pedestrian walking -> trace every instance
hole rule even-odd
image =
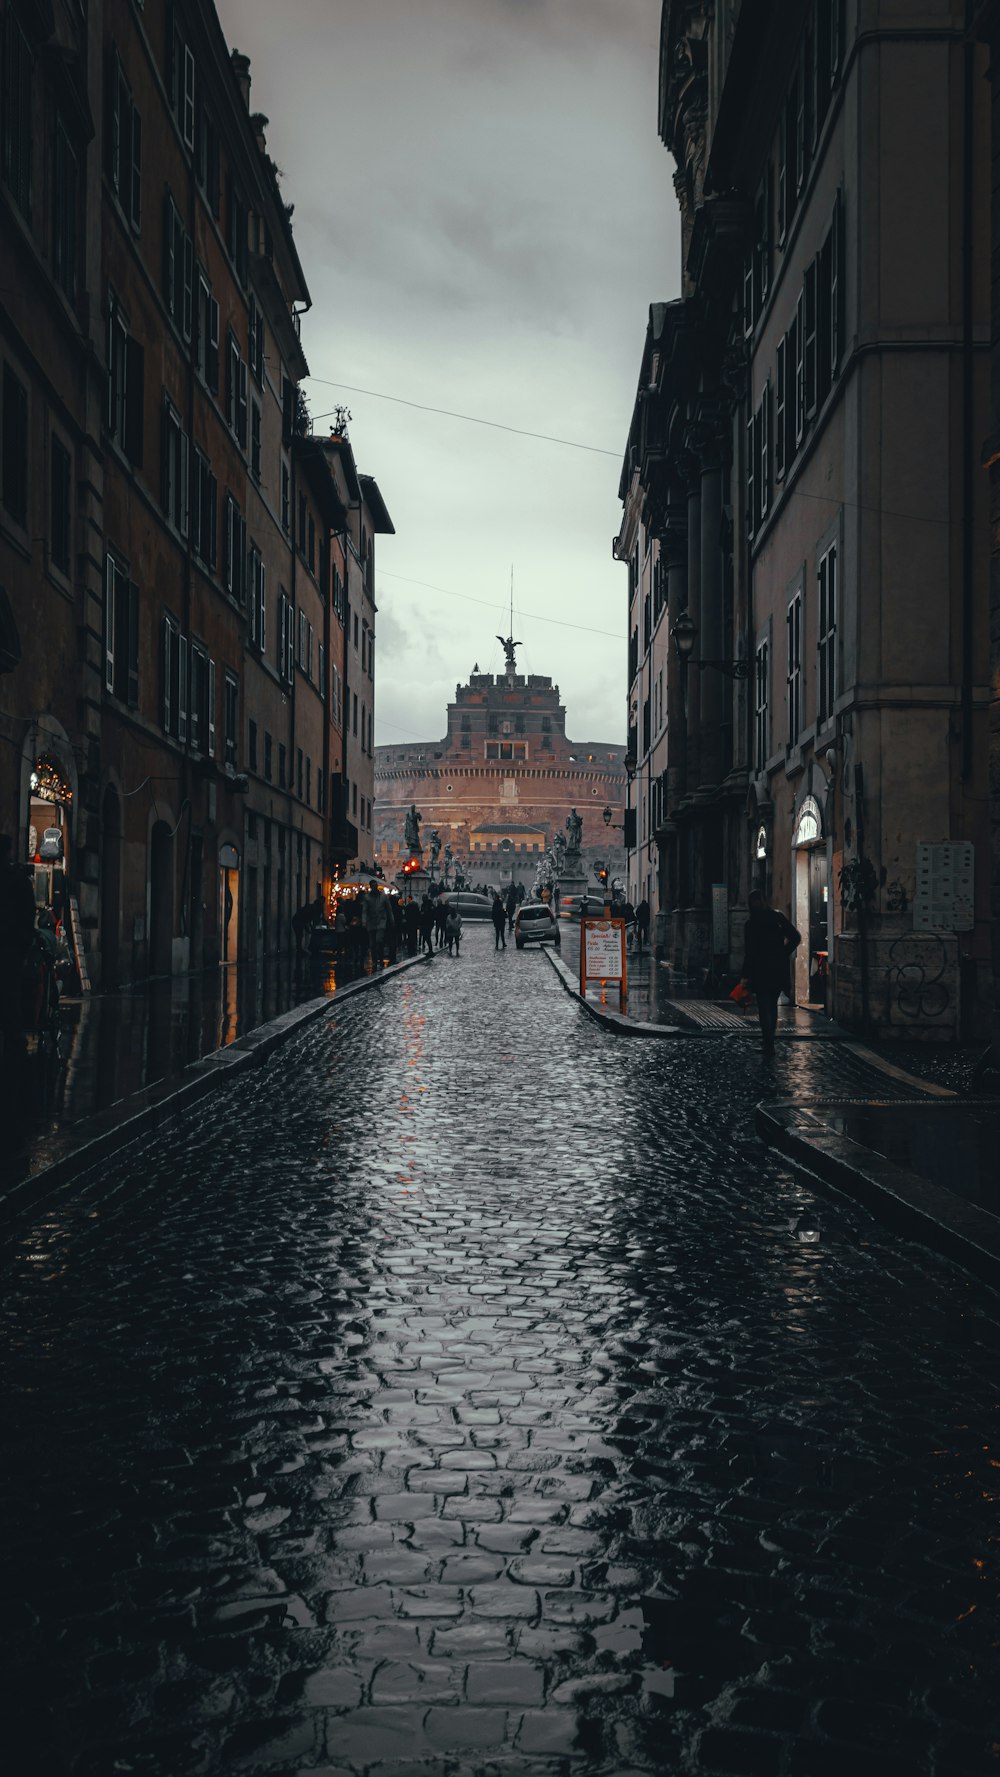
[[[363,903],[363,916],[367,935],[372,968],[373,972],[382,966],[385,949],[387,919],[386,898],[373,883],[365,895]]]
[[[429,954],[433,955],[434,944],[433,940],[435,920],[434,904],[428,896],[424,896],[419,911],[419,929],[422,948]]]
[[[447,896],[439,895],[434,904],[435,928],[435,935],[436,943],[439,948],[444,946],[446,939],[446,929],[448,914]]]
[[[636,937],[636,948],[641,953],[648,939],[650,923],[650,908],[648,900],[644,897],[636,908],[635,915]]]
[[[403,925],[407,954],[412,957],[417,954],[419,935],[419,910],[412,896],[408,894],[403,904]]]
[[[446,942],[449,955],[453,953],[457,956],[460,951],[461,932],[463,922],[457,908],[448,909],[446,923]]]
[[[507,919],[505,906],[498,893],[494,892],[491,914],[495,932],[495,949],[506,948],[506,941],[504,935]]]
[[[512,882],[506,891],[505,902],[507,918],[507,930],[509,934],[514,928],[516,910],[518,905],[517,892]]]
[[[790,958],[801,942],[801,934],[784,915],[771,907],[762,891],[752,891],[748,900],[749,915],[744,930],[743,985],[756,996],[764,1056],[770,1058],[774,1053],[778,1002],[781,992],[791,995]]]
[[[396,964],[400,934],[400,908],[398,900],[395,895],[385,895],[386,915],[386,949],[389,966]]]

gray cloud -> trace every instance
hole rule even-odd
[[[669,160],[656,137],[656,68],[660,0],[330,0],[220,0],[224,28],[252,58],[253,104],[269,114],[268,146],[281,165],[314,306],[303,330],[313,374],[610,448],[608,459],[545,445],[349,394],[355,451],[383,488],[398,534],[379,543],[380,675],[377,715],[387,741],[425,722],[428,739],[443,732],[445,704],[497,628],[490,609],[414,588],[393,572],[504,605],[512,561],[520,608],[623,635],[619,642],[524,619],[533,668],[560,681],[575,736],[621,738],[625,723],[624,571],[611,560],[610,541],[620,522],[617,483],[650,301],[675,294],[679,267]],[[318,380],[309,389],[314,413],[331,409],[339,396]],[[416,646],[422,678],[395,666]]]

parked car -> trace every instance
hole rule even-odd
[[[557,920],[551,907],[541,902],[524,902],[518,907],[515,919],[514,933],[516,948],[521,949],[529,942],[553,942],[557,947],[561,944]]]
[[[479,919],[488,920],[492,918],[492,901],[490,897],[470,891],[451,891],[446,892],[444,899],[449,909],[455,908],[464,920],[468,919],[475,920]]]

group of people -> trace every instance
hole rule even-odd
[[[450,906],[445,895],[433,898],[426,894],[418,901],[409,893],[400,898],[373,884],[352,895],[339,896],[333,923],[338,957],[349,965],[361,969],[369,959],[373,970],[395,963],[400,953],[413,957],[420,952],[432,954],[435,949],[447,949],[449,954],[459,955],[463,922],[457,907]],[[302,927],[306,934],[315,923],[325,924],[321,909],[318,921],[310,920]]]

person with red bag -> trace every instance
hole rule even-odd
[[[791,922],[771,906],[761,891],[752,891],[748,899],[749,916],[744,929],[744,950],[742,987],[753,992],[757,1002],[764,1056],[770,1058],[774,1053],[778,1000],[782,992],[791,996],[790,958],[801,941],[801,935]]]

